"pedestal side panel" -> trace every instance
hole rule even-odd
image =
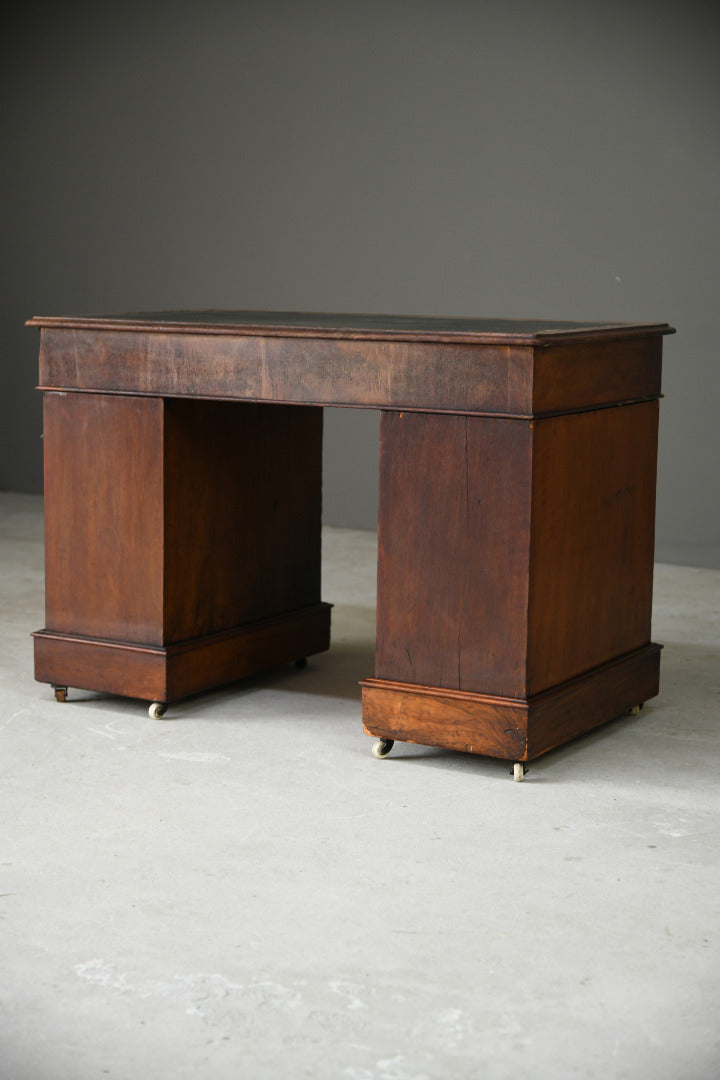
[[[528,568],[530,533],[531,425],[523,420],[385,412],[382,417],[381,444],[376,677],[398,682],[519,698],[524,696],[527,636]]]
[[[65,393],[47,393],[44,402],[46,578],[46,627],[50,631],[148,644],[163,643],[163,403],[160,399]]]
[[[651,632],[658,405],[657,401],[535,421],[529,641],[529,694],[535,694],[650,643]]]

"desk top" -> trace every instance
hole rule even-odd
[[[538,319],[513,319],[362,314],[307,313],[275,311],[206,310],[139,312],[114,315],[36,316],[28,321],[27,326],[95,330],[131,330],[264,336],[451,342],[481,344],[548,344],[557,341],[674,333],[667,323],[624,323],[584,322]]]
[[[659,395],[662,336],[674,332],[667,323],[637,324],[586,323],[559,321],[207,310],[86,316],[37,316],[27,324],[40,328],[40,388],[49,391],[77,391],[300,404],[449,412],[529,419],[549,414],[654,398]]]

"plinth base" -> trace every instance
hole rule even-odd
[[[658,694],[661,645],[653,643],[525,700],[498,697],[371,678],[362,681],[363,723],[365,733],[381,738],[447,748],[520,762],[529,761],[583,733],[615,718]]]
[[[233,681],[275,666],[301,659],[329,648],[331,605],[321,603],[226,631],[162,647],[138,645],[57,633],[46,629],[35,632],[35,677],[37,681],[166,703]]]

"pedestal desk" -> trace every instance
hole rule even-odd
[[[53,685],[60,700],[70,686],[150,700],[152,716],[176,699],[325,650],[329,647],[330,607],[320,597],[322,405],[381,409],[377,643],[374,675],[362,681],[363,725],[382,757],[398,739],[513,760],[518,779],[532,758],[640,704],[658,692],[660,646],[650,641],[658,409],[664,324],[584,325],[564,322],[189,310],[116,316],[36,317],[27,323],[40,329],[40,389],[44,391],[46,559],[46,627],[34,634],[36,679]]]

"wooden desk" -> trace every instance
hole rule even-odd
[[[382,409],[376,664],[374,676],[363,681],[363,724],[383,755],[396,738],[525,762],[658,694],[660,647],[650,639],[658,408],[663,335],[674,331],[666,324],[630,325],[248,312],[153,312],[119,317],[35,317],[27,324],[40,328],[40,386],[45,395],[46,628],[35,634],[36,678],[60,688],[73,686],[151,700],[157,715],[168,702],[329,648],[330,608],[320,597],[322,405]]]

